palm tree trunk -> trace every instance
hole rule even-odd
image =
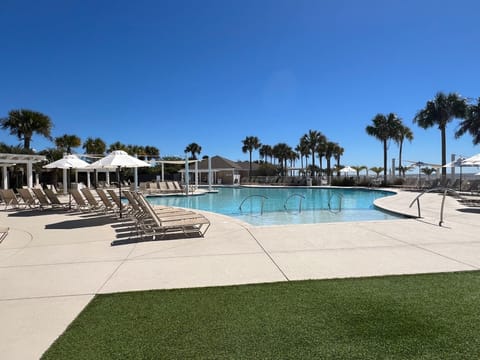
[[[387,184],[387,142],[388,141],[384,140],[384,186],[388,185]]]
[[[398,164],[399,170],[399,174],[405,176],[405,174],[402,165],[402,153],[403,141],[400,141],[399,146],[399,166]]]
[[[441,136],[442,156],[442,181],[445,181],[446,177],[446,173],[447,171],[446,167],[443,166],[446,165],[446,132],[445,127],[442,127],[441,130]]]
[[[24,135],[24,149],[30,149],[31,141],[31,137]]]
[[[252,167],[252,152],[250,149],[249,156],[249,177],[251,177]]]

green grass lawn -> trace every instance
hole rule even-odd
[[[306,281],[238,286],[123,293],[97,296],[44,355],[44,359],[360,359],[480,359],[480,272],[456,273],[314,281]]]

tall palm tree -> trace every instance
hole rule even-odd
[[[78,136],[74,135],[63,134],[65,135],[58,137],[57,136],[54,140],[56,147],[66,153],[71,154],[71,149],[74,148],[79,147],[81,144],[81,140]]]
[[[325,137],[321,132],[314,130],[309,130],[309,132],[303,136],[303,138],[307,145],[312,155],[312,170],[315,171],[315,153],[317,149],[319,143],[325,139]]]
[[[200,154],[202,149],[201,146],[196,143],[191,143],[186,147],[184,151],[187,153],[190,152],[191,154],[191,158],[192,160],[196,160],[197,158],[197,153],[198,155]]]
[[[264,144],[260,146],[259,153],[260,157],[265,159],[265,163],[267,159],[269,156],[270,158],[270,162],[272,162],[273,152],[272,147],[269,145]]]
[[[331,159],[334,153],[335,149],[338,145],[339,144],[329,141],[327,141],[325,145],[325,151],[324,155],[326,159],[327,165],[327,175],[329,183],[330,183],[331,179]]]
[[[252,168],[252,154],[253,150],[256,150],[260,148],[261,144],[257,136],[248,136],[241,142],[243,143],[242,150],[243,153],[249,153],[249,177],[251,176]]]
[[[414,139],[413,132],[412,132],[410,128],[404,125],[400,119],[400,124],[396,130],[395,135],[393,139],[398,144],[399,148],[399,171],[401,175],[405,176],[405,170],[402,166],[402,154],[403,144],[404,140],[408,140],[410,142]]]
[[[83,149],[89,154],[103,155],[106,151],[106,143],[100,138],[96,138],[88,137],[84,142],[82,146]]]
[[[293,175],[293,169],[295,166],[295,162],[299,157],[299,156],[296,151],[290,148],[290,151],[288,155],[287,153],[287,158],[290,162],[291,174],[292,177]]]
[[[18,110],[11,110],[6,118],[1,119],[0,123],[3,129],[9,129],[11,135],[15,135],[19,140],[23,140],[25,150],[26,149],[30,149],[33,134],[39,134],[51,140],[51,130],[53,126],[51,120],[48,116],[38,112],[26,109],[20,109]]]
[[[295,150],[299,155],[301,162],[301,168],[303,172],[304,167],[303,163],[303,159],[305,156],[305,166],[308,164],[306,164],[309,154],[310,154],[310,150],[307,143],[305,138],[303,137],[301,137],[299,143],[296,147]]]
[[[455,133],[455,137],[458,138],[467,132],[473,137],[473,144],[476,145],[480,144],[480,97],[479,97],[476,104],[469,105],[467,108],[465,119],[460,123],[459,128]]]
[[[340,176],[340,160],[344,153],[344,148],[338,145],[335,149],[333,154],[334,158],[336,161],[337,176]]]
[[[319,166],[321,175],[323,172],[323,160],[322,162],[323,157],[326,157],[326,153],[329,140],[324,136],[323,135],[319,138],[319,142],[318,142],[316,151],[318,155],[319,161]]]
[[[441,92],[436,94],[434,99],[427,102],[425,108],[417,112],[416,116],[414,117],[413,122],[425,129],[435,126],[441,131],[442,171],[442,178],[445,179],[447,173],[445,165],[446,165],[446,130],[447,124],[455,118],[461,119],[465,118],[467,106],[466,99],[455,93],[450,93],[447,95]]]
[[[282,174],[286,174],[287,161],[289,156],[292,151],[292,149],[288,144],[284,143],[277,143],[273,148],[273,153],[274,155],[278,160],[281,166],[282,170]]]
[[[383,143],[384,162],[384,178],[383,182],[385,186],[387,183],[387,144],[389,140],[394,138],[396,129],[398,128],[400,121],[396,114],[392,113],[387,114],[389,115],[378,114],[372,119],[373,124],[366,127],[366,131],[368,135],[375,137]]]

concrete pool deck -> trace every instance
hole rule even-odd
[[[141,242],[129,242],[130,229],[128,225],[106,215],[50,210],[0,211],[0,225],[10,227],[10,233],[0,245],[0,316],[2,323],[0,330],[0,353],[4,359],[38,359],[96,294],[153,289],[196,287],[314,279],[480,270],[480,239],[479,232],[480,208],[466,208],[453,198],[446,197],[443,226],[439,227],[441,198],[440,194],[425,194],[421,199],[422,218],[262,227],[255,227],[221,215],[206,213],[212,224],[205,237]],[[401,191],[396,195],[377,200],[377,205],[391,211],[416,215],[417,207],[408,207],[418,193]],[[120,245],[111,246],[112,240]]]

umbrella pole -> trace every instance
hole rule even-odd
[[[119,197],[120,201],[119,214],[119,218],[122,218],[122,205],[121,196],[122,196],[121,192],[121,188],[120,171],[120,167],[117,167],[117,177],[119,189]]]
[[[71,170],[72,169],[68,170],[68,182],[67,182],[69,197],[69,210],[71,210]]]

